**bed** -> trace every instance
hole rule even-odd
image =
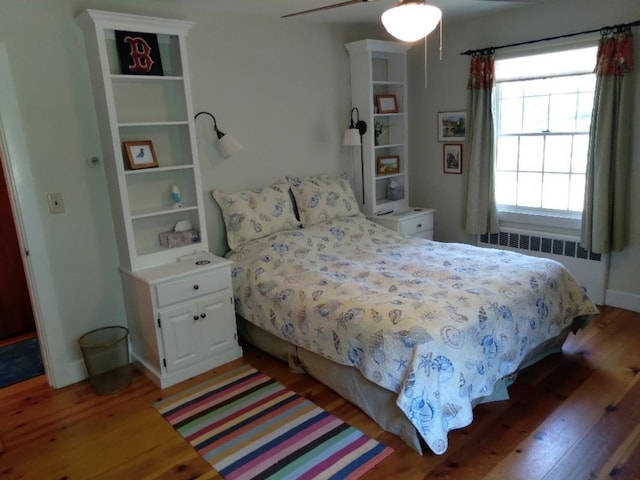
[[[599,311],[561,263],[511,252],[405,237],[366,219],[359,211],[346,178],[320,175],[285,179],[265,188],[236,193],[212,192],[223,212],[233,265],[233,285],[241,335],[252,344],[290,363],[293,368],[300,367],[359,407],[386,430],[398,435],[421,454],[425,443],[437,455],[447,451],[447,432],[470,425],[474,406],[482,402],[508,398],[506,388],[520,369],[559,349],[569,333],[580,328]]]

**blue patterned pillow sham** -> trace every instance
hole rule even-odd
[[[345,217],[361,215],[358,204],[346,175],[335,175],[321,174],[319,175],[302,177],[294,176],[288,177],[292,192],[295,199],[301,221],[303,226],[309,226],[339,217]]]
[[[212,195],[221,209],[226,228],[227,240],[230,249],[237,251],[248,241],[268,236],[278,231],[298,228],[300,224],[295,215],[290,193],[289,182],[284,178],[269,186],[231,193],[226,193],[219,190],[213,190]]]

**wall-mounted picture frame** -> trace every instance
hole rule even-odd
[[[400,172],[400,157],[397,155],[389,155],[385,156],[381,156],[376,158],[376,175],[385,175],[396,174]]]
[[[163,71],[157,35],[150,33],[145,33],[115,30],[115,33],[117,49],[121,73],[127,75],[150,75],[163,76]]]
[[[455,111],[451,112],[438,112],[438,141],[448,141],[461,142],[465,141],[466,131],[466,111]]]
[[[443,172],[446,174],[462,174],[462,144],[443,144]]]
[[[154,147],[152,141],[148,140],[143,141],[131,141],[123,142],[123,146],[128,160],[130,169],[134,170],[147,168],[158,167],[157,159]]]
[[[392,113],[398,113],[398,106],[397,99],[396,95],[392,94],[380,94],[375,97],[376,101],[377,113],[381,114]]]

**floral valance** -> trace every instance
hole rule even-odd
[[[604,32],[599,44],[595,74],[602,76],[615,76],[627,74],[633,71],[633,35],[630,28],[617,32]]]
[[[474,54],[471,59],[468,83],[467,89],[492,89],[495,84],[495,67],[494,69],[495,58],[493,52],[490,53]]]

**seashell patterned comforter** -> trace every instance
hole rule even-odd
[[[306,228],[282,231],[250,242],[226,256],[234,262],[233,281],[237,313],[268,332],[335,362],[355,367],[369,380],[397,394],[397,403],[436,455],[447,450],[447,432],[471,424],[473,400],[490,395],[497,381],[517,370],[523,358],[538,345],[559,334],[581,316],[586,320],[599,311],[564,267],[557,262],[505,251],[460,244],[442,243],[402,236],[362,217],[341,217]]]

